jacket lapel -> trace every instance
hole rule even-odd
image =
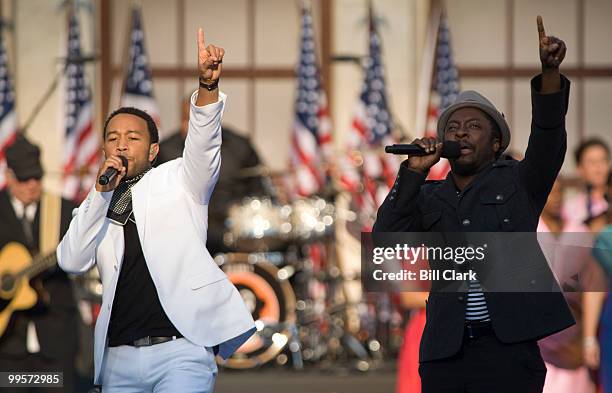
[[[132,203],[133,211],[140,239],[141,245],[145,245],[144,240],[146,233],[146,216],[150,183],[151,171],[150,171],[131,188],[132,195]]]
[[[452,178],[451,172],[448,172],[446,179],[442,183],[441,187],[440,187],[438,192],[438,196],[453,207],[456,210],[458,206],[458,202],[457,191],[454,182]]]
[[[118,268],[118,272],[121,265],[125,248],[123,234],[123,227],[120,225],[110,222],[109,221],[109,226],[108,230],[112,239],[111,244],[114,250],[114,254],[116,259],[116,265]]]
[[[11,230],[6,232],[10,234],[7,239],[7,243],[10,241],[16,241],[22,244],[27,244],[26,237],[24,233],[22,225],[13,208],[8,192],[2,191],[0,194],[0,217],[2,218],[3,224],[7,226],[4,228],[11,228]]]

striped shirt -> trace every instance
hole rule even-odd
[[[479,281],[477,280],[470,280],[468,294],[467,293],[466,312],[465,319],[468,321],[490,321],[490,318],[483,290]]]

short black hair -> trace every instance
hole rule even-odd
[[[580,164],[584,154],[587,149],[589,148],[598,146],[604,149],[609,160],[610,157],[610,150],[608,146],[602,139],[595,137],[582,141],[574,151],[574,156],[576,165]]]
[[[159,134],[156,123],[150,115],[146,112],[140,109],[132,107],[120,107],[111,113],[106,120],[104,124],[103,131],[103,139],[105,139],[108,124],[112,118],[120,114],[128,114],[136,116],[142,119],[146,122],[150,138],[150,144],[157,143],[159,142]]]

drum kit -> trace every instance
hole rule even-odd
[[[238,290],[256,322],[256,333],[228,359],[219,363],[225,367],[233,369],[251,369],[268,363],[300,369],[311,365],[332,366],[366,371],[379,366],[385,357],[394,355],[401,344],[402,316],[388,294],[363,294],[360,279],[360,250],[358,217],[346,194],[340,194],[332,201],[319,197],[306,198],[283,204],[268,196],[248,196],[229,208],[222,240],[230,251],[215,255],[214,259]],[[95,268],[77,280],[86,300],[101,301],[102,287]]]
[[[402,318],[388,299],[385,305],[369,296],[389,299],[388,294],[362,294],[360,282],[360,241],[349,245],[353,252],[348,262],[341,260],[344,254],[337,249],[346,245],[338,245],[336,233],[358,216],[341,204],[333,203],[320,197],[299,199],[289,204],[281,204],[268,197],[247,197],[229,209],[224,242],[234,251],[216,255],[215,260],[238,289],[256,322],[257,333],[230,358],[222,363],[225,367],[237,369],[250,369],[267,363],[286,364],[296,369],[318,364],[350,367],[364,372],[380,364],[385,350],[392,352],[396,349],[383,346],[399,346],[399,341],[386,340],[393,313],[398,326]]]

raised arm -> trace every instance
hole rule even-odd
[[[559,73],[559,67],[566,55],[566,44],[561,40],[553,36],[547,36],[544,29],[542,18],[538,15],[537,22],[539,41],[539,54],[542,67],[542,73],[531,80],[532,114],[531,132],[524,160],[519,165],[520,176],[526,188],[530,193],[538,208],[542,208],[564,161],[567,145],[567,137],[565,125],[565,117],[568,109],[570,81]]]
[[[218,178],[221,160],[220,152],[221,140],[221,121],[226,97],[217,87],[221,73],[223,59],[225,52],[222,48],[212,45],[205,46],[203,29],[199,29],[197,42],[198,52],[199,90],[191,96],[191,104],[187,139],[186,139],[181,176],[187,192],[199,203],[207,205]]]
[[[546,36],[542,18],[539,14],[537,17],[537,24],[539,40],[539,53],[542,66],[542,82],[540,92],[542,94],[548,94],[558,92],[561,88],[561,80],[559,68],[566,54],[566,47],[565,42],[554,36]]]

